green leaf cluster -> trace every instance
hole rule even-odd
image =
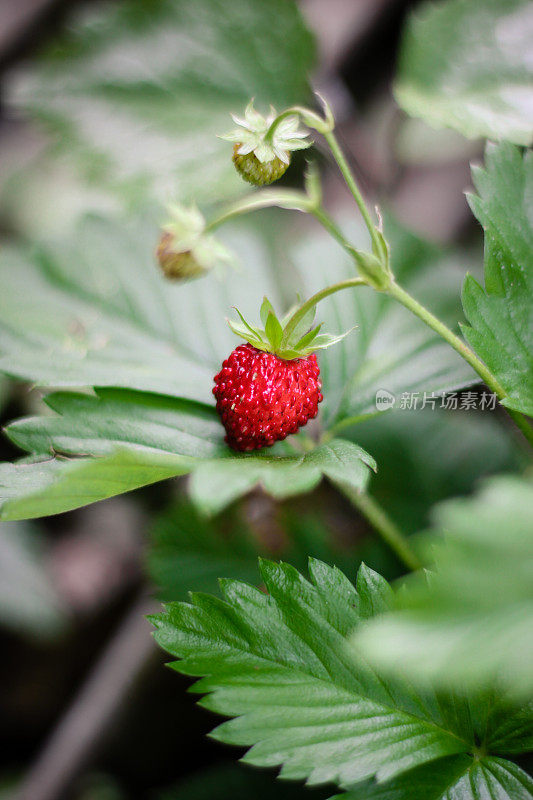
[[[265,297],[261,306],[260,314],[264,329],[249,324],[240,311],[236,309],[241,322],[228,321],[232,331],[241,338],[250,343],[257,349],[274,354],[283,359],[305,358],[317,350],[323,350],[343,340],[351,331],[336,336],[331,334],[320,333],[322,324],[312,327],[316,314],[316,306],[312,307],[296,324],[291,330],[287,327],[299,310],[297,306],[293,308],[280,320],[269,300]]]
[[[428,688],[417,690],[399,674],[392,676],[369,666],[362,654],[348,646],[354,631],[363,629],[392,606],[393,593],[386,580],[362,564],[354,587],[338,569],[310,559],[308,581],[290,565],[261,561],[260,570],[266,593],[236,580],[221,580],[222,599],[194,592],[189,603],[170,603],[163,614],[152,617],[158,643],[178,660],[170,665],[181,673],[200,678],[191,690],[204,696],[200,703],[209,710],[233,718],[219,725],[211,735],[221,742],[250,748],[242,761],[261,767],[281,766],[280,777],[306,781],[310,785],[332,782],[349,791],[350,799],[362,797],[433,800],[482,798],[485,785],[499,788],[501,798],[530,798],[533,784],[522,770],[503,756],[526,750],[528,742],[520,734],[525,710],[484,695],[437,694]]]

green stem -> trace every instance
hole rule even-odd
[[[307,195],[302,192],[291,190],[276,189],[268,190],[268,189],[254,194],[234,203],[226,208],[220,215],[209,222],[205,228],[205,232],[212,231],[231,218],[253,211],[275,206],[287,209],[308,212],[312,210],[310,201]]]
[[[288,341],[294,330],[300,321],[317,303],[334,293],[349,288],[367,285],[364,279],[358,277],[345,280],[327,287],[314,294],[304,303],[298,308],[288,322],[283,333],[282,345]]]
[[[285,119],[296,114],[300,114],[303,109],[299,107],[294,107],[286,110],[278,115],[273,121],[267,131],[264,137],[265,143],[270,144],[272,143],[275,131],[279,124],[281,122]]]
[[[393,281],[387,291],[393,297],[423,321],[446,341],[466,360],[478,374],[489,388],[502,400],[507,396],[507,392],[488,368],[475,354],[461,338],[455,334],[443,323],[399,285]],[[506,410],[529,442],[533,445],[533,429],[521,413],[510,409]]]
[[[322,206],[316,204],[316,201],[303,192],[292,190],[277,190],[267,189],[236,202],[225,209],[221,214],[210,221],[206,226],[205,232],[212,231],[231,218],[247,213],[270,207],[279,207],[290,210],[295,210],[306,213],[311,213],[340,245],[346,250],[352,259],[354,259],[355,248],[350,244],[334,221],[326,212]]]
[[[270,144],[272,143],[275,131],[279,124],[285,119],[291,116],[299,116],[307,127],[310,127],[320,133],[324,134],[331,129],[334,123],[329,106],[325,105],[325,119],[321,118],[320,115],[310,109],[299,106],[294,106],[287,109],[282,112],[273,120],[264,137],[264,141]]]
[[[352,259],[354,258],[354,248],[344,236],[342,232],[332,218],[327,214],[322,206],[310,207],[310,212],[322,225],[339,244],[348,252]]]
[[[370,215],[364,200],[344,155],[333,132],[332,130],[323,134],[337,163],[347,185],[359,208],[371,237],[375,253],[378,254],[381,252],[381,243],[377,235],[376,227]]]
[[[352,504],[368,521],[404,564],[411,570],[417,570],[423,567],[421,562],[409,543],[407,538],[376,500],[368,494],[346,487],[341,487],[343,493]]]

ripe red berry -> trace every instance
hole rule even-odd
[[[223,363],[221,371],[214,377],[215,385],[213,392],[217,401],[217,409],[226,430],[226,441],[234,450],[249,451],[271,445],[296,431],[317,415],[318,405],[323,399],[318,363],[314,353],[305,357],[286,360],[246,343],[237,347]]]

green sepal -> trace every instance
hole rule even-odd
[[[368,253],[351,248],[352,256],[356,263],[359,274],[370,286],[379,291],[387,290],[390,285],[392,278],[388,263],[388,254],[386,259],[380,254]],[[380,250],[383,244],[386,248],[386,243],[382,235],[377,231],[380,242]]]
[[[337,335],[320,333],[322,323],[313,328],[313,323],[316,313],[316,305],[306,313],[286,338],[285,331],[289,322],[299,308],[294,306],[280,321],[267,297],[264,297],[260,312],[261,320],[265,328],[252,326],[237,308],[235,309],[241,321],[228,320],[229,327],[238,336],[244,339],[258,349],[263,351],[272,353],[283,359],[288,360],[307,357],[316,350],[326,348],[342,340],[350,331]]]
[[[310,330],[298,341],[297,345],[297,349],[303,349],[307,347],[315,340],[318,335],[323,323],[320,323],[317,327]]]
[[[280,346],[283,334],[283,330],[279,321],[273,312],[269,312],[265,326],[265,332],[267,337],[273,348],[273,352],[277,352]]]
[[[269,313],[273,314],[275,317],[275,312],[273,307],[271,303],[266,296],[264,296],[260,311],[260,316],[263,326],[266,326],[267,321]]]

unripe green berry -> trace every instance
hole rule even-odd
[[[202,275],[208,271],[205,267],[199,264],[195,256],[191,250],[177,251],[174,247],[174,236],[169,232],[163,232],[160,237],[156,252],[156,258],[165,276],[171,280],[188,280]]]
[[[237,170],[244,180],[256,186],[261,186],[270,184],[279,179],[285,172],[289,165],[277,157],[270,161],[262,163],[253,152],[243,155],[237,153],[242,144],[236,143],[233,149],[233,161]]]

